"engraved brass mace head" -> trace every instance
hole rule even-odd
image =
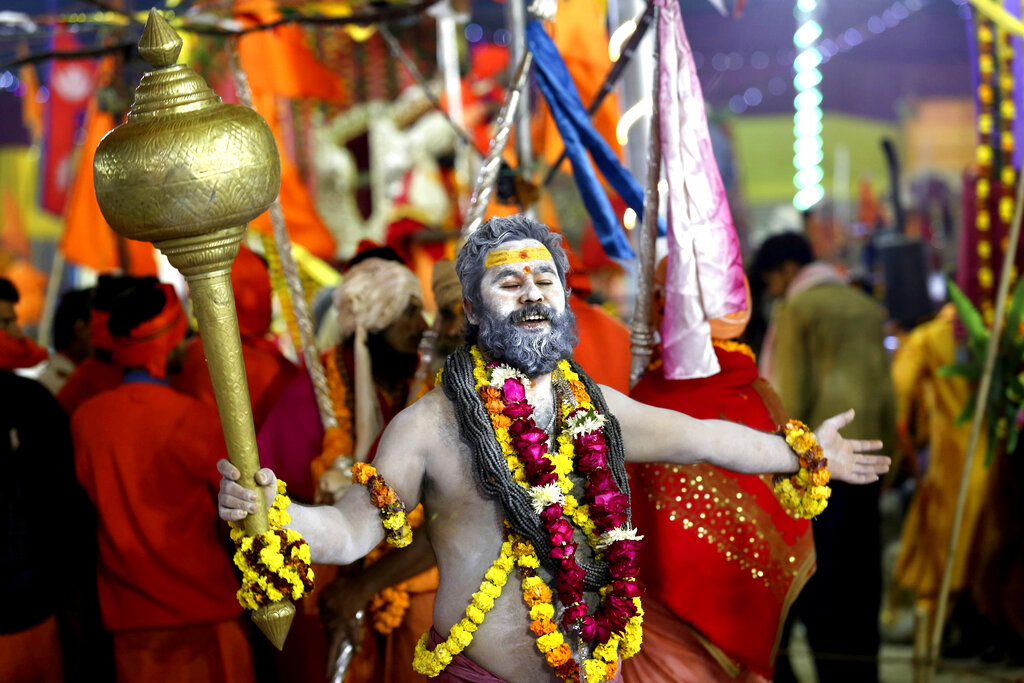
[[[265,121],[251,108],[223,103],[200,76],[185,65],[176,64],[183,41],[155,9],[151,11],[139,45],[140,54],[153,68],[142,77],[126,122],[108,133],[97,148],[94,165],[95,192],[101,211],[112,228],[127,238],[153,242],[200,236],[220,229],[241,226],[266,211],[280,190],[280,160],[272,133]]]

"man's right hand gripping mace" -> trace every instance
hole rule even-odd
[[[143,75],[126,121],[103,138],[95,154],[94,176],[97,199],[104,216],[113,229],[128,238],[152,242],[185,277],[188,282],[212,382],[229,458],[241,473],[239,483],[254,491],[259,462],[230,274],[230,269],[249,221],[266,211],[280,190],[280,161],[274,138],[265,121],[251,108],[223,103],[199,75],[186,66],[176,64],[183,41],[155,9],[151,11],[139,45],[140,54],[154,68]],[[251,617],[278,648],[282,647],[296,609],[294,605],[286,599],[254,610]],[[268,531],[268,515],[263,495],[259,495],[258,512],[245,518],[245,533],[252,537]]]

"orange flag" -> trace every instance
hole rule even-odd
[[[96,149],[102,137],[115,126],[112,114],[99,110],[95,98],[90,103],[86,118],[84,141],[80,147],[76,172],[69,192],[65,213],[65,229],[60,248],[68,260],[92,268],[101,273],[117,270],[136,276],[157,275],[152,244],[128,239],[122,240],[129,264],[123,264],[118,251],[118,237],[105,221],[96,200],[93,179],[93,162]]]
[[[239,40],[239,61],[249,80],[254,107],[267,121],[273,132],[279,150],[285,150],[277,113],[276,97],[316,99],[341,104],[345,103],[345,88],[343,82],[320,62],[306,45],[302,29],[298,25],[285,24],[272,29],[244,34]],[[333,258],[336,248],[335,239],[317,213],[311,194],[304,184],[294,161],[282,152],[281,157],[282,186],[279,196],[290,239],[320,258]],[[237,0],[234,5],[235,18],[244,24],[269,23],[282,17],[273,0]],[[272,233],[272,225],[268,212],[251,221],[251,227],[261,232]]]
[[[608,52],[608,36],[605,24],[605,4],[596,0],[568,0],[559,3],[556,21],[549,24],[549,32],[565,62],[585,106],[589,106],[597,94],[612,64]],[[545,106],[542,113],[543,121],[539,131],[535,128],[535,148],[549,165],[555,162],[564,148],[561,138],[550,114]],[[621,156],[621,148],[616,139],[615,130],[619,117],[617,99],[613,93],[607,96],[602,105],[592,118],[595,128],[608,143],[614,152]],[[570,166],[566,164],[562,167],[568,172]]]
[[[250,86],[254,93],[272,93],[291,98],[310,98],[344,105],[346,91],[343,81],[320,62],[305,45],[302,29],[298,25],[286,24],[267,30],[244,34],[239,40],[239,60],[248,77]]]
[[[297,166],[284,152],[281,156],[281,181],[280,200],[290,240],[304,247],[319,258],[332,259],[336,249],[336,241],[318,214],[311,196],[304,184]],[[280,126],[276,114],[275,94],[259,94],[254,91],[253,96],[254,108],[265,118],[273,133],[279,149],[282,149]],[[262,233],[273,234],[269,210],[250,222],[250,227]]]

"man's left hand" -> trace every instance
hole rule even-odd
[[[881,440],[847,440],[838,431],[851,423],[856,413],[852,410],[839,414],[825,420],[814,432],[826,458],[832,479],[854,484],[864,484],[876,481],[889,470],[891,461],[889,457],[871,454],[870,451],[876,451],[884,447]]]

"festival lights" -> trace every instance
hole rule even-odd
[[[818,67],[822,62],[822,55],[816,44],[822,34],[822,26],[813,18],[818,9],[818,0],[797,0],[795,12],[797,26],[793,40],[795,46],[800,50],[793,63],[795,73],[793,84],[797,94],[794,99],[794,154],[793,161],[795,169],[794,184],[797,190],[793,200],[794,207],[802,211],[809,209],[824,197],[822,161],[824,157],[823,153],[822,128],[821,92],[818,87],[823,79]]]
[[[637,28],[636,20],[630,19],[618,27],[610,36],[608,49],[609,59],[613,62],[617,62],[621,55],[621,49],[623,45],[635,31]]]
[[[616,127],[616,138],[618,143],[623,146],[628,143],[629,135],[629,129],[637,122],[652,112],[652,102],[649,98],[645,98],[634,105],[622,115]]]

